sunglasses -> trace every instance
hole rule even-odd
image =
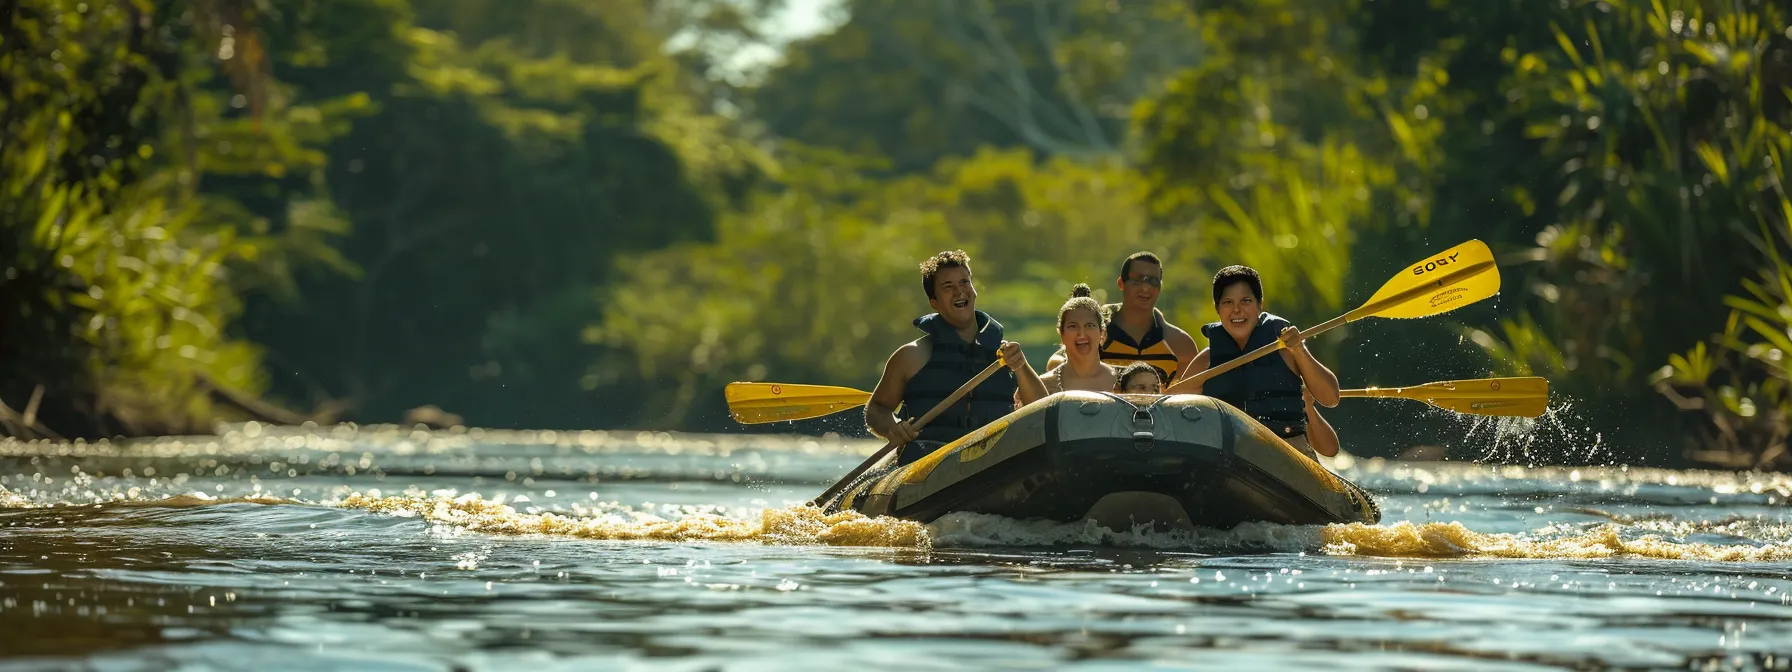
[[[1162,284],[1162,278],[1155,276],[1135,276],[1125,279],[1126,284],[1144,284],[1161,288]]]

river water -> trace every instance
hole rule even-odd
[[[1792,669],[1792,478],[1785,476],[1610,467],[1551,468],[1339,458],[1330,466],[1376,493],[1387,518],[1380,526],[1275,527],[1169,534],[955,515],[928,525],[843,514],[825,518],[797,505],[855,464],[876,445],[834,438],[582,432],[415,431],[390,427],[275,428],[250,423],[210,436],[92,444],[0,443],[0,669],[37,669],[676,670],[1121,668],[1326,669]]]

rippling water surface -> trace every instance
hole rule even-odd
[[[1341,459],[1333,467],[1377,493],[1387,518],[1381,526],[1276,527],[1172,535],[957,515],[926,525],[845,514],[827,517],[797,506],[876,448],[863,442],[799,437],[727,437],[585,432],[416,432],[391,428],[269,428],[250,423],[217,436],[110,444],[0,444],[0,667],[34,669],[795,669],[1147,667],[1485,669],[1568,668],[1792,669],[1792,477],[1595,467],[1554,469]]]

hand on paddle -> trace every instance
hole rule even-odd
[[[1014,396],[1017,407],[1027,405],[1045,397],[1048,393],[1039,375],[1029,364],[1019,344],[1011,341],[1004,341],[1000,348],[1001,361],[1013,372],[1017,388]]]
[[[1288,350],[1297,356],[1308,355],[1304,342],[1304,337],[1299,328],[1295,326],[1284,327],[1278,336]]]
[[[1337,390],[1338,386],[1336,375],[1314,357],[1304,344],[1305,336],[1297,326],[1288,326],[1279,333],[1279,341],[1286,351],[1288,365],[1305,381],[1304,389],[1321,405],[1334,408],[1338,402]]]
[[[917,438],[920,430],[916,417],[905,420],[892,414],[893,423],[887,426],[881,433],[882,437],[891,443],[899,446],[908,444]],[[1021,375],[1030,370],[1022,350],[1018,343],[1005,340],[998,349],[999,363]]]
[[[917,438],[919,430],[915,425],[915,421],[912,419],[900,421],[888,427],[884,437],[887,441],[899,446],[908,444]]]
[[[1007,367],[1017,374],[1022,374],[1029,366],[1024,352],[1018,343],[1011,341],[1004,341],[1000,347],[1000,357]]]

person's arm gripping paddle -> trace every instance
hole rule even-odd
[[[1038,373],[1031,367],[1018,343],[1007,341],[1001,345],[1001,358],[1014,373],[1017,379],[1017,397],[1020,405],[1024,406],[1044,398],[1048,394],[1045,386]]]
[[[1435,316],[1496,295],[1501,284],[1496,262],[1490,249],[1480,240],[1472,240],[1409,266],[1386,283],[1363,305],[1345,314],[1302,332],[1301,338],[1311,338],[1348,323],[1367,317],[1410,319]],[[1184,394],[1201,388],[1203,382],[1286,347],[1285,341],[1279,340],[1217,366],[1201,371],[1174,384],[1165,393]]]
[[[928,341],[924,338],[904,345],[897,349],[887,361],[882,375],[865,408],[865,419],[868,427],[873,434],[899,446],[913,441],[918,435],[918,429],[912,421],[903,421],[896,413],[902,402],[907,383],[925,364],[929,355]]]
[[[1281,331],[1280,338],[1285,346],[1282,354],[1289,367],[1303,379],[1306,388],[1312,395],[1315,402],[1327,407],[1335,407],[1339,400],[1339,385],[1336,375],[1309,352],[1298,328],[1291,326]]]
[[[897,427],[907,426],[910,431],[917,432],[942,412],[958,401],[992,375],[1004,367],[1003,361],[998,359],[923,415],[911,421],[893,423]],[[890,440],[887,444],[875,452],[846,475],[809,502],[811,506],[822,506],[856,479],[905,444]]]

